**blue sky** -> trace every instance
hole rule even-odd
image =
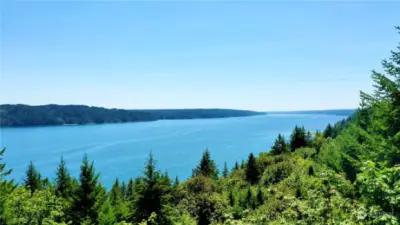
[[[142,108],[227,108],[261,110],[287,110],[353,108],[358,106],[360,90],[371,91],[370,70],[375,69],[380,70],[380,63],[398,43],[399,37],[393,27],[400,24],[400,3],[356,2],[349,3],[343,2],[182,2],[30,1],[6,1],[1,2],[1,56],[0,103],[22,103],[35,105],[52,103],[61,104],[80,104],[131,109]]]

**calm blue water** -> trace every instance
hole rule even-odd
[[[214,119],[178,120],[167,120],[151,122],[98,125],[18,128],[5,128],[1,129],[0,145],[7,148],[4,158],[8,168],[14,168],[11,178],[22,181],[28,164],[31,159],[42,174],[48,177],[53,178],[61,156],[65,159],[72,175],[78,177],[81,159],[86,151],[90,160],[94,160],[96,169],[100,172],[101,181],[108,187],[113,183],[116,177],[126,181],[131,177],[140,175],[149,152],[152,150],[157,161],[159,169],[163,171],[167,170],[171,177],[177,176],[181,179],[189,177],[192,170],[200,159],[204,149],[209,148],[212,157],[222,169],[225,160],[231,168],[236,160],[246,159],[250,152],[256,153],[268,151],[279,132],[288,137],[295,125],[303,125],[308,129],[312,131],[324,129],[328,123],[334,123],[346,117],[341,116],[325,115],[288,115],[280,114],[249,117]]]

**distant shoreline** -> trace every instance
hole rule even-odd
[[[267,114],[311,114],[321,114],[330,115],[345,116],[349,116],[353,114],[356,110],[357,109],[330,109],[328,110],[306,110],[288,111],[266,111]]]
[[[243,117],[260,115],[264,115],[267,113],[247,110],[221,109],[168,109],[146,110],[133,110],[109,109],[98,107],[93,107],[81,105],[46,105],[40,106],[18,105],[0,105],[0,128],[13,127],[26,127],[49,126],[72,126],[98,124],[109,124],[135,122],[148,122],[162,120],[193,119],[209,119],[220,118]]]
[[[67,124],[45,125],[36,125],[14,126],[0,126],[0,129],[19,128],[29,128],[50,127],[63,127],[61,126],[70,127],[78,126],[99,125],[107,125],[118,124],[139,123],[154,122],[161,121],[170,120],[168,121],[179,120],[191,120],[195,119],[198,120],[219,119],[239,118],[244,117],[250,117],[268,115],[293,115],[297,114],[300,115],[318,115],[345,116],[352,116],[350,115],[331,114],[323,113],[308,113],[305,111],[301,113],[299,112],[294,113],[286,112],[270,112],[272,113],[267,112],[262,114],[245,116],[226,117],[210,118],[201,118],[179,119],[160,119],[149,121],[135,121],[121,122],[99,123],[74,124]]]
[[[75,124],[66,124],[36,125],[15,126],[0,126],[0,129],[5,128],[28,128],[47,127],[60,127],[64,126],[69,127],[79,126],[96,125],[107,125],[118,124],[139,123],[144,123],[151,122],[164,121],[185,120],[199,120],[224,119],[235,118],[252,117],[257,116],[268,115],[268,113],[262,113],[264,114],[253,115],[243,116],[223,117],[203,118],[190,118],[170,119],[161,119],[145,121],[135,121],[119,122],[99,123],[95,123]]]

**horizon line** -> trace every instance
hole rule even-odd
[[[210,110],[214,109],[231,110],[242,110],[260,112],[268,112],[272,113],[277,112],[290,112],[311,111],[320,111],[339,110],[355,110],[359,107],[349,108],[342,108],[320,109],[306,109],[284,110],[259,110],[249,109],[227,108],[219,108],[213,107],[207,108],[207,107],[185,108],[132,108],[126,108],[108,107],[91,105],[81,104],[58,104],[54,103],[40,104],[34,104],[14,103],[1,103],[0,106],[9,105],[21,105],[33,107],[47,106],[51,105],[64,106],[82,106],[91,107],[102,108],[112,110],[110,109],[127,110],[198,110],[205,109]]]

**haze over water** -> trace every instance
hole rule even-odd
[[[256,154],[268,151],[279,133],[289,136],[295,125],[305,126],[309,131],[323,130],[328,123],[335,123],[346,116],[293,114],[272,114],[260,116],[215,119],[169,120],[150,122],[95,125],[71,126],[35,127],[23,128],[1,128],[0,147],[8,147],[4,157],[8,168],[14,168],[10,178],[22,181],[29,162],[32,160],[43,176],[53,179],[61,156],[66,160],[69,170],[73,176],[78,177],[81,162],[84,152],[88,154],[89,160],[94,160],[96,169],[100,174],[100,178],[104,185],[110,188],[116,177],[127,182],[132,177],[141,175],[146,160],[151,149],[157,161],[158,168],[162,171],[167,170],[170,177],[178,176],[180,180],[188,178],[192,170],[199,161],[205,148],[209,149],[213,158],[221,170],[225,161],[231,169],[236,160],[246,159],[250,151]]]

